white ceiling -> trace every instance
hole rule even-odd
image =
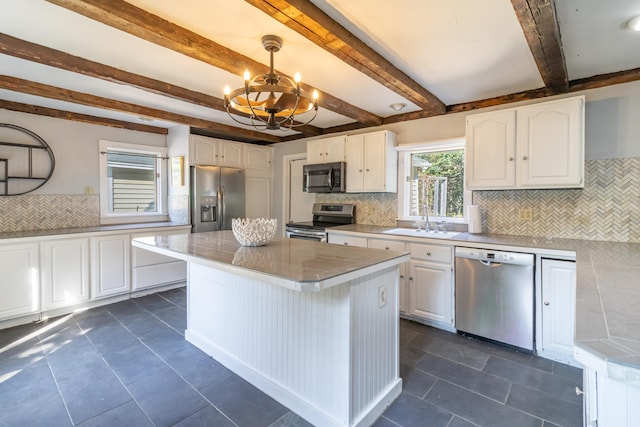
[[[394,0],[311,0],[314,4],[447,105],[465,103],[540,88],[544,85],[510,0]],[[132,4],[267,65],[269,57],[259,41],[264,34],[276,34],[284,38],[284,45],[275,57],[276,68],[289,74],[300,71],[304,82],[360,108],[382,117],[398,114],[388,106],[399,101],[408,104],[402,113],[421,110],[416,105],[362,73],[246,2],[235,0],[128,0]],[[133,36],[42,0],[0,0],[0,32],[87,59],[220,98],[225,84],[235,87],[242,85],[241,77]],[[555,0],[569,80],[640,67],[640,35],[623,27],[627,20],[640,13],[640,0]],[[0,54],[2,74],[206,120],[237,126],[225,113],[120,84],[85,76],[6,55]],[[34,96],[0,89],[0,99],[146,124],[150,123],[130,114]],[[321,107],[313,125],[323,128],[349,124],[355,120]],[[170,127],[173,123],[154,119],[153,126]],[[276,135],[285,136],[295,133],[277,131]]]

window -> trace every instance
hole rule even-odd
[[[157,216],[166,213],[165,193],[166,149],[158,147],[144,146],[106,141],[100,141],[101,207],[102,223],[117,222],[133,222],[149,220],[148,216],[154,216],[153,220],[158,220]]]
[[[424,216],[424,209],[427,208],[429,218],[435,220],[444,220],[454,222],[464,222],[465,208],[470,198],[470,193],[464,190],[464,139],[459,139],[423,144],[401,146],[397,149],[401,150],[400,163],[400,171],[402,180],[405,184],[399,198],[400,211],[400,219],[414,220]]]

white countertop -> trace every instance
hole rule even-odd
[[[232,231],[211,232],[138,238],[133,240],[134,246],[150,250],[176,258],[260,279],[269,283],[299,291],[318,291],[408,260],[410,256],[406,253],[384,250],[340,246],[297,239],[275,239],[265,246],[255,247],[243,247],[234,238]]]

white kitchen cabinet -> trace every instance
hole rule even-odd
[[[191,135],[190,140],[189,157],[191,165],[205,165],[222,166],[244,168],[244,147],[246,144],[238,142],[223,140],[197,135]]]
[[[132,250],[132,280],[131,285],[133,291],[167,284],[171,284],[186,281],[187,273],[187,267],[186,262],[171,257],[134,247]],[[159,236],[175,234],[189,234],[189,229],[181,229],[179,230],[150,230],[133,234],[131,238],[150,236]]]
[[[83,238],[65,238],[41,242],[41,260],[42,310],[47,310],[65,307],[90,300],[89,253],[89,238]]]
[[[465,174],[468,189],[508,188],[515,186],[516,110],[506,110],[468,116],[466,122]]]
[[[245,153],[244,165],[246,169],[271,170],[272,166],[273,147],[261,146],[253,144],[245,144],[244,154]]]
[[[244,149],[246,144],[238,142],[222,140],[218,140],[218,160],[217,165],[227,167],[244,168]]]
[[[450,246],[415,243],[409,243],[408,245],[411,256],[409,263],[409,314],[425,320],[429,320],[453,329],[454,324],[453,295],[453,284],[452,247]]]
[[[245,172],[245,216],[248,218],[271,218],[272,181],[271,171],[266,170],[246,169]]]
[[[542,323],[541,340],[538,344],[538,352],[543,355],[572,357],[574,349],[575,304],[576,298],[576,273],[575,262],[562,260],[546,259],[541,260],[541,311]]]
[[[577,347],[575,351],[575,358],[583,365],[584,417],[583,425],[587,427],[636,427],[640,425],[640,387],[637,380],[637,369],[610,361],[606,361],[599,355],[593,354],[581,348]]]
[[[583,187],[584,163],[584,97],[570,99],[526,106],[518,109],[517,133],[518,175],[517,183],[522,187],[544,188],[563,187]]]
[[[130,277],[131,273],[130,264],[130,251],[131,243],[129,234],[117,234],[113,235],[96,236],[90,238],[91,258],[91,279],[92,299],[101,298],[114,295],[126,293],[130,291]]]
[[[348,246],[365,247],[365,249],[368,245],[367,238],[365,237],[351,235],[335,234],[329,233],[328,238],[328,243]]]
[[[0,290],[0,320],[35,313],[40,310],[40,296],[38,243],[27,243],[25,244],[6,244],[0,245]]]
[[[310,164],[340,162],[345,161],[345,148],[346,136],[336,136],[338,137],[333,137],[315,140],[307,142],[307,163]]]
[[[542,103],[506,110],[467,116],[466,124],[466,146],[465,163],[466,187],[471,190],[557,188],[580,188],[584,186],[584,96]]]
[[[212,138],[196,135],[190,135],[189,153],[190,165],[217,165],[218,149],[218,140]]]
[[[408,298],[407,281],[408,261],[399,265],[400,270],[399,277],[399,310],[404,313],[408,313]],[[405,241],[400,241],[384,239],[368,238],[367,245],[370,248],[389,250],[401,252],[405,252]]]
[[[397,153],[395,149],[396,141],[396,135],[389,131],[375,132],[348,136],[345,147],[345,158],[347,163],[346,174],[346,192],[397,192]]]

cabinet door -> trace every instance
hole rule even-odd
[[[409,306],[410,314],[419,317],[450,325],[453,325],[452,296],[452,278],[451,265],[411,260],[409,263],[409,284],[410,298]]]
[[[584,143],[583,126],[583,98],[575,98],[567,100],[539,104],[523,107],[518,110],[518,169],[519,185],[526,187],[568,187],[583,186],[584,155],[583,150]]]
[[[251,170],[246,170],[245,175],[245,216],[249,218],[271,218],[271,194],[272,180],[270,175],[266,176],[262,175]]]
[[[512,187],[516,184],[515,175],[516,110],[507,110],[468,116],[466,122],[466,143],[465,166],[466,183],[468,189],[491,189]]]
[[[219,140],[218,143],[218,164],[222,166],[242,168],[244,167],[244,145],[246,144],[236,142]]]
[[[266,147],[260,146],[253,144],[246,144],[245,149],[245,167],[248,169],[256,169],[267,170],[271,169],[272,161],[272,153],[273,149],[270,147]]]
[[[42,288],[43,294],[42,309],[47,310],[68,306],[89,300],[89,238],[79,238],[77,239],[69,239],[46,241],[41,244],[42,278]]]
[[[126,235],[114,235],[95,237],[91,237],[91,248],[92,298],[99,298],[129,292],[130,288],[130,237],[127,233]]]
[[[364,147],[365,135],[358,135],[348,136],[345,145],[346,173],[346,192],[364,192],[364,167],[365,169],[364,159],[365,151]]]
[[[345,161],[345,148],[346,136],[339,136],[325,139],[324,140],[325,157],[324,161],[328,163],[331,162],[340,162]]]
[[[38,273],[38,243],[27,244],[5,245],[0,246],[0,290],[0,320],[38,312],[40,308],[39,299],[39,291],[40,287]]]
[[[367,192],[383,192],[387,191],[386,185],[387,169],[386,171],[387,161],[387,147],[386,132],[375,132],[365,135],[363,150],[364,156],[364,190]],[[396,175],[393,180],[397,180]]]
[[[307,141],[307,163],[312,164],[325,163],[325,159],[324,140],[316,140],[312,141]]]
[[[543,259],[541,276],[542,286],[542,350],[567,355],[573,355],[575,306],[575,291],[576,285],[575,262],[557,260]]]
[[[217,140],[214,139],[196,135],[190,135],[190,153],[189,157],[191,165],[217,165],[218,147]]]

